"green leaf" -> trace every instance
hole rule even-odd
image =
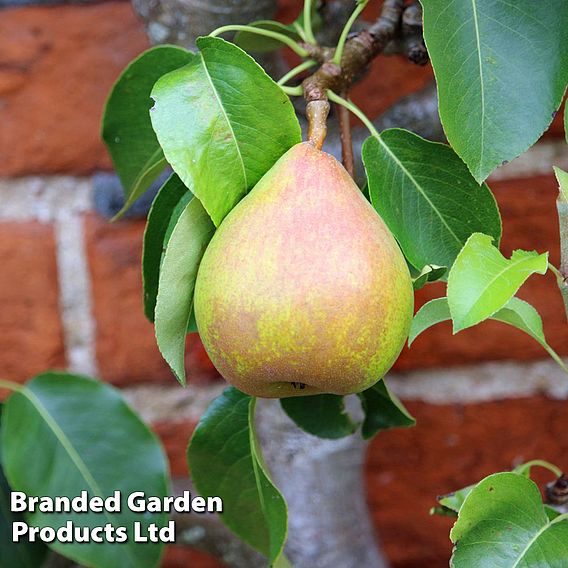
[[[561,515],[561,513],[551,506],[546,504],[544,505],[545,513],[550,521],[552,521]]]
[[[542,320],[536,309],[528,303],[514,296],[506,305],[503,309],[499,310],[492,318],[517,328],[525,332],[546,348],[549,349],[548,345],[545,339],[543,328]]]
[[[158,346],[163,356],[182,385],[186,383],[184,358],[185,348],[185,337],[189,326],[192,309],[195,281],[200,261],[215,230],[210,218],[198,199],[194,198],[187,205],[177,221],[167,245],[159,275],[159,281],[155,312],[155,329]]]
[[[200,200],[217,227],[235,205],[289,148],[301,140],[300,127],[290,100],[279,87],[252,58],[239,48],[219,38],[204,37],[196,40],[201,53],[190,64],[163,77],[157,82],[152,92],[155,103],[151,113],[152,123],[165,155],[172,168]]]
[[[439,280],[444,277],[447,271],[447,267],[443,266],[431,265],[426,265],[420,272],[416,274],[412,274],[412,266],[411,269],[412,279],[413,283],[413,287],[415,291],[420,289],[424,287],[427,283],[432,282]]]
[[[518,298],[514,297],[502,308],[489,318],[510,325],[526,333],[536,340],[558,364],[562,368],[568,372],[563,361],[547,342],[544,333],[541,317],[533,306]],[[417,336],[430,327],[438,323],[451,319],[450,310],[447,298],[438,298],[427,303],[417,312],[412,323],[408,342],[409,346],[413,343]]]
[[[389,390],[384,379],[378,381],[374,386],[358,394],[361,401],[365,416],[362,428],[362,432],[363,438],[367,439],[371,438],[380,431],[386,430],[399,427],[410,427],[415,425],[416,421],[409,413],[397,396]]]
[[[528,334],[540,344],[557,363],[568,373],[568,370],[559,356],[550,346],[547,342],[544,333],[542,320],[536,309],[528,303],[518,298],[512,298],[505,307],[496,313],[492,318],[517,328]]]
[[[498,208],[492,193],[486,185],[479,186],[473,178],[462,161],[449,146],[428,141],[410,132],[399,129],[390,129],[381,133],[379,138],[370,137],[364,142],[362,154],[368,177],[372,204],[397,239],[408,261],[418,269],[431,264],[450,267],[467,240],[475,231],[492,235],[498,243],[501,236],[501,222]]]
[[[118,490],[124,497],[137,490],[162,499],[168,494],[168,467],[163,450],[157,438],[127,405],[118,390],[98,381],[85,377],[54,372],[43,374],[31,380],[23,390],[12,394],[5,405],[2,429],[2,443],[5,472],[12,489],[33,496],[77,496],[85,489],[91,496],[110,497]],[[51,543],[51,548],[81,564],[94,567],[154,568],[159,564],[163,545],[135,543],[131,537],[127,543]],[[115,527],[124,526],[133,535],[133,523],[140,522],[144,532],[151,523],[164,526],[167,519],[166,514],[135,514],[123,503],[120,513],[49,513],[35,512],[27,515],[27,521],[34,526],[59,528],[69,521],[78,526],[94,528],[109,523]]]
[[[338,439],[353,434],[358,426],[345,410],[344,397],[331,394],[324,394],[311,396],[280,398],[281,405],[288,416],[301,428],[308,433],[321,438]]]
[[[531,274],[544,274],[548,266],[548,253],[541,254],[519,250],[515,250],[508,261],[492,243],[493,238],[487,235],[476,233],[470,237],[457,258],[449,274],[447,291],[449,307],[453,322],[454,333],[483,321],[504,307]]]
[[[437,81],[440,117],[449,142],[466,163],[480,184],[499,165],[514,158],[529,148],[547,128],[561,102],[568,80],[568,3],[561,0],[553,2],[511,2],[506,0],[422,0],[424,11],[424,36]]]
[[[477,485],[473,484],[443,496],[439,496],[437,500],[440,506],[432,509],[431,513],[446,516],[452,516],[457,517],[460,510],[466,498],[469,494]],[[521,464],[514,469],[514,473],[530,478],[531,468],[535,462],[530,462],[527,464]],[[550,506],[545,504],[544,506],[547,517],[551,520],[559,516],[559,512]]]
[[[210,406],[201,419],[193,435],[188,450],[188,461],[192,477],[199,492],[205,497],[221,496],[225,507],[220,519],[236,534],[254,548],[267,556],[272,563],[276,563],[281,554],[287,535],[287,507],[284,499],[272,481],[263,463],[254,430],[254,415],[255,399],[230,386]]]
[[[248,52],[262,53],[274,51],[284,46],[280,41],[269,37],[245,31],[239,31],[235,36],[233,42],[242,49]],[[296,41],[301,41],[301,37],[298,33],[297,28],[294,24],[286,25],[276,21],[268,20],[261,20],[248,24],[250,27],[277,32]]]
[[[506,472],[491,475],[476,485],[467,496],[460,509],[458,519],[451,531],[450,536],[455,546],[451,561],[452,568],[471,568],[475,566],[487,566],[504,568],[535,567],[564,567],[568,556],[568,517],[560,516],[550,522],[543,505],[540,492],[536,484],[525,476],[514,473]]]
[[[568,202],[568,173],[563,170],[555,166],[553,167],[559,186],[560,193],[563,200]]]
[[[148,216],[144,236],[142,259],[142,268],[144,299],[144,308],[146,317],[153,323],[158,288],[160,267],[171,233],[181,214],[192,197],[191,193],[176,174],[172,174],[161,187],[154,200]]]
[[[447,298],[443,297],[432,300],[423,305],[415,315],[411,324],[408,341],[409,348],[416,338],[425,330],[434,325],[451,319]]]
[[[438,497],[437,499],[441,506],[444,510],[453,513],[456,517],[459,512],[464,501],[471,491],[475,486],[475,484],[458,490],[449,494]]]
[[[128,209],[132,204],[151,184],[165,167],[166,162],[150,121],[149,110],[152,105],[150,94],[155,82],[163,75],[188,63],[197,56],[178,46],[163,45],[149,49],[129,64],[115,84],[106,103],[102,125],[102,136],[112,157],[114,165],[124,187],[126,202],[118,217]]]
[[[0,566],[7,568],[36,568],[42,564],[48,549],[46,545],[40,542],[30,543],[28,539],[24,539],[20,542],[14,543],[12,539],[12,524],[15,522],[25,522],[24,517],[20,514],[11,512],[10,501],[10,496],[11,490],[2,467],[1,445],[0,447]],[[0,416],[2,408],[0,405]]]
[[[293,568],[292,564],[290,562],[284,554],[283,554],[273,563],[272,568]]]

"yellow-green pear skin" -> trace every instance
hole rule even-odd
[[[343,395],[363,391],[381,379],[397,358],[407,338],[413,313],[413,288],[407,264],[393,236],[343,167],[335,158],[305,142],[291,148],[227,216],[214,235],[203,257],[196,281],[194,303],[196,320],[203,343],[213,363],[228,382],[249,395],[268,398],[331,393]]]

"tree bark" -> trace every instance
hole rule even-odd
[[[285,553],[295,568],[386,568],[386,563],[380,551],[367,506],[363,469],[367,444],[358,433],[339,440],[324,440],[305,433],[294,424],[282,410],[278,400],[259,400],[257,408],[259,438],[262,446],[265,460],[277,485],[287,500],[289,511],[289,536]]]

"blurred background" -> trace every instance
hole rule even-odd
[[[22,382],[45,369],[64,368],[98,377],[123,389],[131,402],[155,428],[166,446],[174,476],[186,476],[185,453],[188,438],[206,404],[224,387],[195,334],[188,338],[187,363],[190,387],[181,390],[157,350],[152,325],[144,320],[139,267],[147,199],[138,204],[133,217],[111,224],[108,219],[121,205],[120,189],[98,132],[106,95],[126,63],[156,42],[178,42],[187,45],[209,24],[212,30],[238,2],[182,0],[106,1],[0,0],[0,376]],[[538,457],[565,467],[568,460],[568,380],[533,339],[505,325],[490,321],[453,337],[449,324],[439,325],[419,338],[410,350],[405,348],[389,382],[418,420],[417,428],[382,433],[370,444],[365,471],[369,507],[385,553],[394,568],[446,567],[451,549],[448,533],[452,520],[428,516],[437,495],[467,485],[490,473]],[[489,181],[499,203],[504,221],[503,254],[518,248],[550,252],[552,263],[559,263],[559,240],[555,203],[557,190],[551,164],[568,169],[568,152],[559,116],[537,145],[525,155],[500,169]],[[432,115],[432,67],[416,67],[401,57],[380,56],[367,77],[354,89],[353,98],[371,117],[387,116],[389,127],[399,124],[400,107],[391,108],[400,99],[420,90],[420,111]],[[541,312],[550,345],[562,355],[568,356],[568,326],[555,280],[551,274],[531,278],[519,294]],[[168,568],[187,566],[211,568],[221,565],[206,554],[171,547],[163,564]],[[275,1],[241,2],[240,23],[271,16]],[[301,8],[298,0],[279,0],[276,18],[291,22]],[[431,285],[417,294],[417,307],[444,292],[441,285]],[[205,23],[201,11],[211,14]]]

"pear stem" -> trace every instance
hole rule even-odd
[[[306,108],[306,114],[308,121],[308,142],[313,145],[316,149],[321,150],[323,146],[327,132],[327,119],[330,108],[329,102],[326,100],[318,100],[308,102]]]

